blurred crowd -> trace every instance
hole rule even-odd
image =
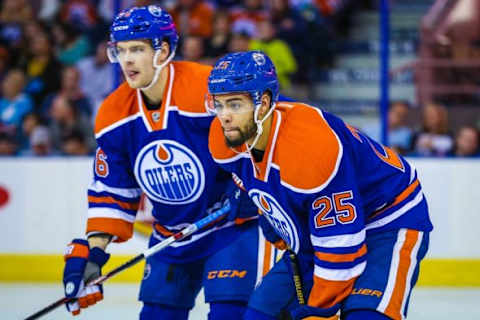
[[[388,131],[387,133],[389,146],[402,155],[414,157],[420,156],[425,157],[469,157],[476,158],[480,157],[480,133],[477,127],[469,124],[459,126],[453,133],[449,121],[449,110],[443,105],[435,103],[429,103],[423,106],[420,110],[420,117],[416,119],[412,119],[412,107],[407,101],[395,101],[390,104],[387,118],[388,126]],[[379,126],[363,128],[369,136],[381,142],[381,134]]]
[[[308,82],[314,66],[330,63],[332,52],[332,42],[336,21],[349,0],[326,0],[166,0],[162,1],[140,0],[2,0],[0,11],[0,155],[88,155],[94,151],[95,145],[92,127],[97,108],[101,102],[114,88],[115,72],[106,55],[106,47],[108,43],[108,27],[112,20],[116,4],[121,3],[121,9],[134,5],[159,4],[172,14],[181,38],[176,58],[210,64],[227,52],[259,49],[269,54],[277,67],[282,89],[289,90],[292,81]]]
[[[115,74],[119,74],[109,62],[106,53],[108,42],[108,29],[113,17],[115,0],[0,0],[0,155],[22,155],[37,156],[60,155],[91,155],[94,151],[93,121],[99,104],[115,87]],[[315,71],[332,65],[334,58],[336,39],[345,34],[352,8],[369,7],[373,1],[323,0],[121,0],[122,8],[137,5],[159,4],[171,13],[181,37],[176,58],[210,64],[225,53],[257,49],[266,52],[275,64],[284,94],[295,96],[292,84],[309,84],[315,76]],[[390,143],[403,154],[434,156],[469,156],[478,154],[478,131],[473,127],[465,127],[454,133],[449,132],[447,110],[439,104],[423,108],[424,120],[419,130],[409,128],[404,121],[408,116],[409,104],[396,101],[390,111]],[[378,131],[370,130],[372,135],[378,137]]]

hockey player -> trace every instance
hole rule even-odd
[[[229,198],[232,209],[227,220],[207,228],[147,259],[139,298],[144,303],[139,319],[186,319],[200,289],[204,287],[206,300],[210,305],[210,319],[239,319],[242,315],[250,294],[263,272],[263,260],[257,263],[257,243],[260,236],[257,222],[251,219],[241,225],[241,219],[257,214],[256,206],[243,206],[249,199],[235,191],[231,175],[220,169],[208,153],[208,130],[213,117],[205,110],[205,96],[207,92],[207,80],[211,67],[189,62],[171,62],[177,45],[178,37],[170,15],[156,5],[136,7],[123,11],[116,16],[111,27],[111,40],[108,53],[111,61],[119,63],[126,81],[103,102],[96,117],[95,133],[98,147],[94,164],[94,179],[88,190],[88,203],[87,240],[75,239],[68,245],[65,257],[64,281],[66,297],[78,298],[77,302],[68,304],[66,308],[74,314],[102,299],[102,287],[85,285],[88,281],[100,275],[100,270],[110,256],[104,250],[110,242],[122,242],[130,239],[141,194],[145,193],[153,205],[154,230],[149,242],[150,247],[189,224],[198,220],[219,207]]]
[[[276,319],[281,309],[290,308],[294,319],[302,319],[309,316],[330,317],[340,311],[342,319],[357,320],[403,319],[406,314],[411,291],[417,281],[420,262],[426,254],[430,232],[432,228],[425,199],[415,170],[406,160],[331,114],[302,103],[292,102],[278,102],[278,81],[272,61],[260,51],[227,54],[217,62],[209,77],[209,107],[217,116],[210,128],[209,147],[215,161],[234,174],[241,180],[249,195],[275,229],[277,233],[298,256],[304,289],[308,294],[308,305],[290,304],[296,295],[286,260],[275,265],[252,295],[244,319]]]

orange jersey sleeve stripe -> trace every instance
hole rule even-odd
[[[120,206],[122,208],[128,210],[135,210],[135,211],[139,209],[139,203],[132,203],[124,202],[117,200],[112,197],[102,197],[88,196],[88,201],[91,203],[103,203],[116,204]]]
[[[364,245],[358,249],[357,252],[348,254],[337,254],[331,253],[315,252],[316,257],[320,259],[321,260],[331,262],[351,262],[355,260],[355,259],[364,255],[367,253],[367,248],[366,244],[362,244]]]
[[[395,285],[389,302],[385,310],[385,314],[393,319],[402,319],[402,304],[406,287],[407,278],[409,269],[411,264],[411,254],[413,249],[417,242],[419,237],[419,231],[408,229],[405,236],[405,241],[402,246],[399,256],[400,258],[396,276]]]
[[[369,217],[370,219],[375,217],[398,204],[404,200],[410,195],[414,192],[419,185],[419,183],[418,179],[417,179],[399,194],[395,199],[393,203],[386,207],[376,212]]]
[[[133,223],[128,222],[120,219],[106,218],[90,218],[87,222],[87,233],[94,232],[103,232],[117,237],[116,242],[123,242],[131,238],[133,234]]]
[[[308,305],[321,308],[327,308],[331,307],[345,299],[351,292],[354,284],[357,277],[351,279],[346,281],[336,281],[328,280],[318,277],[314,275],[314,284],[309,297],[308,301]]]

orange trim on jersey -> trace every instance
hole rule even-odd
[[[325,308],[329,308],[345,299],[351,292],[354,284],[357,277],[351,279],[346,281],[336,281],[328,280],[318,277],[314,275],[314,284],[311,291],[308,301],[308,305],[316,307]]]
[[[102,232],[118,237],[113,241],[118,242],[123,242],[131,238],[133,234],[133,224],[126,221],[120,219],[108,218],[89,218],[87,222],[87,228],[86,233],[95,232]]]
[[[357,250],[357,252],[348,254],[337,254],[331,253],[315,252],[316,257],[322,260],[322,261],[335,262],[351,262],[355,260],[355,259],[364,255],[367,253],[367,247],[365,243],[364,245]]]
[[[380,211],[374,212],[370,217],[369,215],[369,219],[371,219],[381,214],[387,210],[397,205],[401,202],[403,201],[410,195],[414,192],[419,185],[419,182],[417,178],[416,180],[400,193],[395,199],[393,203],[384,208],[383,207]]]
[[[363,142],[359,134],[358,133],[358,129],[350,125],[345,123],[346,127],[347,127],[354,137],[362,143],[363,143]]]
[[[74,257],[78,257],[87,259],[89,255],[89,247],[85,245],[78,243],[70,243],[67,248],[67,250],[71,250],[71,252],[67,254],[64,255],[64,259],[65,261],[70,258]]]
[[[411,253],[417,242],[419,237],[419,231],[407,229],[405,236],[405,240],[400,250],[399,257],[399,262],[397,271],[396,276],[395,285],[389,302],[386,308],[384,313],[388,316],[395,320],[402,319],[402,304],[406,287],[407,278],[409,269],[411,264]]]
[[[264,255],[263,268],[262,272],[262,276],[264,276],[268,273],[271,268],[271,263],[272,249],[272,245],[270,242],[266,241],[265,242]]]
[[[170,105],[178,107],[180,112],[181,111],[192,113],[207,113],[205,105],[206,94],[208,93],[208,78],[213,66],[202,65],[194,62],[180,61],[176,61],[171,63],[174,67],[174,80],[171,97]]]
[[[279,165],[281,169],[280,173],[282,181],[296,188],[309,190],[322,186],[330,180],[336,171],[342,147],[339,140],[334,131],[323,117],[320,111],[318,111],[313,107],[299,103],[289,103],[285,105],[279,104],[276,109],[282,112],[282,123],[277,141],[277,145],[273,162]]]
[[[122,208],[128,210],[138,210],[139,208],[139,202],[135,203],[123,202],[115,199],[111,197],[102,197],[88,196],[88,202],[95,203],[103,203],[116,204],[120,206]]]
[[[209,140],[209,149],[211,153],[213,158],[219,160],[224,160],[232,158],[238,155],[235,151],[227,146],[225,140],[222,127],[219,119],[216,117],[212,122],[210,127]],[[243,144],[241,147],[235,148],[236,151],[240,153],[246,151],[245,147]]]
[[[162,225],[158,223],[154,223],[154,226],[155,230],[163,236],[166,237],[168,237],[174,234],[173,232],[169,230],[165,227]]]
[[[123,119],[135,114],[139,111],[138,107],[136,90],[131,88],[125,81],[111,94],[103,102],[98,111],[95,122],[95,135],[107,127]]]

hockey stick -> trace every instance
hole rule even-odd
[[[291,267],[292,271],[294,284],[297,298],[299,304],[301,305],[305,305],[305,298],[304,294],[302,281],[300,272],[298,264],[298,260],[296,255],[294,251],[290,248],[287,248],[287,253],[289,257]]]
[[[181,240],[194,233],[198,230],[214,222],[218,219],[223,217],[230,209],[230,205],[228,202],[225,206],[214,212],[202,219],[192,224],[180,231],[174,234],[152,247],[128,261],[107,273],[88,283],[87,286],[101,284],[115,275],[136,264],[144,259],[153,255],[174,243],[175,242]],[[30,320],[37,319],[58,307],[68,302],[75,300],[75,298],[70,298],[64,297],[58,300],[26,318],[25,320]]]
[[[292,271],[293,275],[293,279],[295,287],[296,294],[299,305],[305,305],[305,299],[302,280],[297,257],[295,253],[291,248],[287,248],[287,253],[289,257]],[[338,315],[334,315],[330,317],[321,318],[321,319],[330,320],[339,320],[339,316]]]

